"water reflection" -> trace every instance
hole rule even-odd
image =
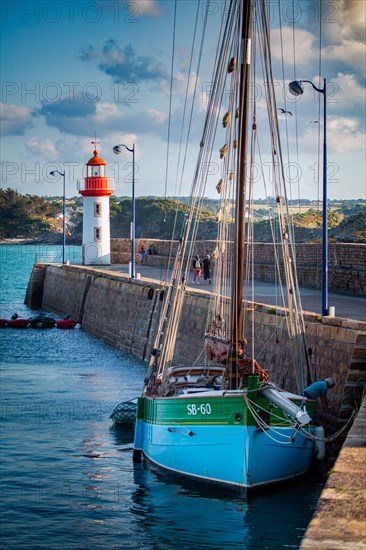
[[[134,428],[132,424],[122,425],[114,424],[109,428],[109,432],[114,443],[118,447],[122,447],[128,445],[131,450],[134,439]]]
[[[134,466],[134,480],[136,487],[133,493],[133,504],[130,512],[144,521],[138,523],[144,527],[144,538],[151,540],[160,548],[175,548],[182,549],[191,548],[194,540],[194,548],[216,549],[228,547],[246,549],[281,548],[285,547],[298,548],[312,514],[322,485],[321,481],[309,476],[292,485],[283,486],[275,490],[241,496],[220,488],[183,479],[168,473],[164,473],[149,464]]]
[[[137,487],[133,494],[133,505],[130,512],[145,520],[138,524],[144,526],[144,537],[152,540],[155,544],[159,543],[161,548],[176,548],[183,549],[194,548],[247,548],[249,532],[246,517],[248,510],[248,502],[242,498],[226,498],[215,489],[192,483],[186,483],[174,478],[143,466],[136,465],[134,469],[134,482]]]

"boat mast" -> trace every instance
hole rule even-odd
[[[238,367],[237,360],[242,355],[243,343],[243,313],[242,309],[244,269],[246,197],[246,186],[248,135],[249,113],[249,89],[250,67],[251,41],[252,1],[241,0],[242,18],[241,43],[240,82],[239,101],[239,130],[238,134],[239,148],[237,167],[236,194],[234,251],[233,276],[233,282],[231,298],[231,319],[232,327],[231,360],[229,376],[229,389],[236,389],[238,381]]]

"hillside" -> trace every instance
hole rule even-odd
[[[137,238],[142,237],[170,239],[179,239],[186,211],[186,205],[172,199],[146,198],[140,198],[136,200],[135,211],[135,234]],[[124,237],[128,237],[130,233],[131,211],[131,201],[126,200],[118,203],[113,201],[113,206],[111,209],[111,238]],[[198,239],[210,239],[215,238],[216,232],[215,215],[207,210],[203,210],[201,218],[201,223],[198,232]]]
[[[297,214],[292,216],[294,231],[295,242],[320,242],[322,237],[322,214],[318,212],[309,212]],[[272,242],[270,221],[266,220],[254,224],[254,240],[258,242]],[[347,226],[348,220],[345,220],[343,215],[336,212],[328,212],[328,223],[329,237],[332,238],[332,231],[344,220]],[[274,222],[274,227],[276,231],[276,223]],[[334,239],[342,242],[342,239],[338,239]],[[351,241],[343,241],[347,243]]]
[[[358,214],[346,218],[330,232],[330,237],[337,241],[341,242],[358,243],[366,243],[366,209],[364,211]]]
[[[48,201],[40,197],[31,195],[21,195],[11,189],[4,190],[0,189],[0,238],[33,238],[37,239],[47,234],[51,240],[47,242],[56,242],[55,239],[59,239],[59,233],[62,233],[62,215],[59,214],[62,210],[62,201],[56,199]]]
[[[0,190],[0,240],[22,239],[28,242],[61,243],[62,235],[62,197],[40,197],[33,195],[22,195],[11,189]],[[136,237],[168,239],[172,238],[179,239],[187,207],[186,200],[165,199],[153,197],[137,198],[135,206]],[[361,201],[340,201],[328,214],[329,234],[330,240],[342,242],[366,243],[366,204]],[[296,242],[320,242],[322,235],[322,215],[309,204],[302,207],[294,206],[293,212],[300,212],[292,215]],[[110,202],[111,238],[128,238],[130,234],[131,210],[131,200],[112,196]],[[66,235],[68,244],[81,244],[82,236],[82,197],[75,197],[66,201]],[[211,240],[216,238],[216,229],[215,214],[219,202],[207,198],[204,203],[198,234],[200,240]],[[268,219],[268,210],[260,199],[256,205],[254,224],[254,240],[261,242],[268,242],[272,240],[270,223]]]

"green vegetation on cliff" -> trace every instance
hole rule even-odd
[[[45,233],[56,233],[62,230],[62,218],[58,216],[62,208],[58,199],[49,200],[33,195],[21,195],[10,188],[5,190],[0,189],[0,237],[5,238],[16,238],[20,237],[31,238],[36,238]]]
[[[0,190],[0,239],[21,239],[49,243],[60,243],[62,238],[62,197],[41,197],[34,195],[22,195],[11,189]],[[182,199],[149,197],[136,199],[136,237],[168,239],[172,238],[179,239],[187,208],[187,199]],[[333,201],[332,208],[328,213],[329,239],[341,242],[357,242],[366,243],[366,201]],[[322,234],[322,214],[314,208],[315,203],[308,201],[306,205],[293,205],[291,210],[296,242],[320,242]],[[124,197],[111,196],[110,204],[111,238],[128,238],[130,234],[131,210],[131,200]],[[66,200],[66,234],[68,244],[81,244],[82,234],[82,196]],[[202,240],[211,240],[216,238],[217,225],[214,218],[220,202],[212,199],[205,199],[199,229],[198,238]],[[262,199],[255,203],[254,240],[261,242],[268,242],[272,241],[268,207],[264,207]]]
[[[179,239],[187,207],[184,203],[171,199],[149,198],[140,198],[136,200],[135,211],[135,233],[137,238],[141,237],[171,239]],[[126,200],[118,202],[114,199],[111,204],[111,237],[128,237],[130,233],[131,211],[131,200]],[[201,217],[201,221],[198,233],[198,239],[215,239],[217,227],[213,213],[207,210],[203,210]]]

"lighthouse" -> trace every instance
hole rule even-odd
[[[108,187],[108,179],[105,174],[106,163],[98,154],[95,140],[95,149],[93,153],[93,157],[86,163],[86,177],[82,180],[78,180],[78,190],[83,197],[83,226],[82,249],[82,261],[83,265],[110,265],[110,216],[109,197],[115,190]]]

